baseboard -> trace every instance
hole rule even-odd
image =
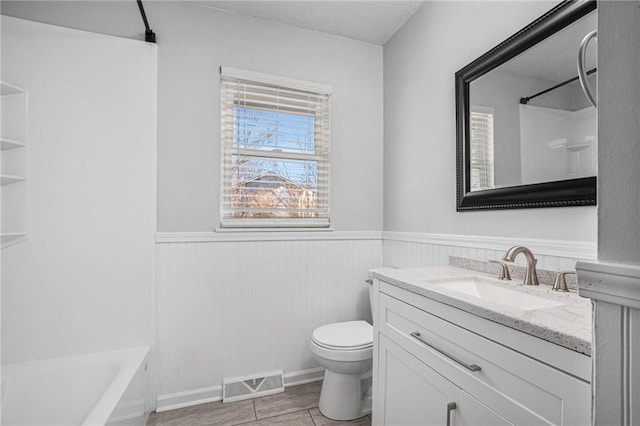
[[[222,385],[162,395],[157,395],[157,406],[156,410],[158,413],[205,403],[220,401],[222,400]],[[319,367],[309,369],[289,372],[283,374],[285,388],[319,381],[323,380],[324,374],[324,368]]]
[[[210,402],[222,401],[222,385],[216,386],[180,392],[162,395],[158,395],[157,398],[156,412],[162,412]]]
[[[290,372],[283,374],[285,388],[287,387],[300,385],[319,381],[323,380],[325,369],[322,367],[317,367],[315,368]]]

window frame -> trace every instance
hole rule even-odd
[[[470,109],[470,132],[473,133],[473,118],[474,114],[486,116],[490,116],[490,120],[482,119],[491,123],[491,128],[484,130],[490,133],[491,137],[490,141],[483,141],[483,151],[485,154],[479,164],[474,165],[474,161],[478,161],[474,157],[474,140],[472,136],[470,139],[470,178],[471,176],[470,186],[472,191],[495,189],[495,107],[472,105]],[[484,173],[486,180],[479,176],[480,182],[478,187],[474,187],[473,181],[475,169],[481,174]],[[490,160],[487,161],[487,156],[486,152],[490,152]],[[483,183],[488,183],[484,187]],[[486,145],[485,142],[491,142]]]
[[[291,229],[304,230],[330,230],[330,115],[332,88],[327,85],[221,66],[220,73],[221,125],[221,134],[220,145],[221,153],[220,206],[219,231],[248,229],[253,230],[268,229],[283,230]],[[267,107],[263,104],[250,102],[242,105],[231,96],[225,96],[224,84],[250,85],[254,84],[268,86],[274,90],[281,89],[285,92],[311,93],[323,102],[313,102],[314,111],[326,111],[318,117],[314,116],[314,120],[322,120],[320,131],[318,122],[314,121],[314,151],[306,153],[282,152],[278,155],[273,151],[242,148],[233,132],[233,124],[225,120],[225,115],[234,114],[240,109],[288,114],[296,114],[295,108]],[[234,155],[244,155],[256,158],[271,158],[275,160],[317,162],[316,183],[315,190],[318,203],[311,212],[317,217],[278,217],[274,208],[270,217],[231,217],[239,211],[232,206],[233,188],[233,177],[227,173],[232,173]],[[285,100],[295,98],[283,96]],[[297,185],[295,181],[288,181],[292,184]],[[230,121],[235,123],[235,117]],[[286,207],[282,212],[287,213]]]

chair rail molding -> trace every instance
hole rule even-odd
[[[579,288],[579,295],[590,298],[593,300],[602,301],[640,310],[640,266],[591,262],[578,262],[576,266],[576,270],[578,274]]]
[[[263,230],[248,229],[244,230],[205,231],[201,232],[156,232],[156,243],[232,242],[267,241],[304,241],[327,240],[382,240],[382,232],[378,231],[336,231],[329,229],[307,230],[284,230],[280,229],[268,230]]]

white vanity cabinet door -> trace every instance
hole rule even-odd
[[[481,403],[392,341],[381,335],[379,339],[380,368],[377,395],[377,401],[380,405],[381,410],[374,414],[373,423],[377,425],[404,426],[430,425],[439,426],[507,426],[511,424],[488,407]],[[446,422],[449,413],[449,423]]]
[[[380,410],[372,416],[374,424],[400,426],[432,425],[445,426],[447,417],[447,403],[456,402],[460,389],[383,335],[380,335],[379,342],[380,366],[376,399],[379,404]]]
[[[505,419],[494,411],[464,391],[461,391],[458,400],[457,407],[454,413],[453,419],[456,426],[512,426],[513,424]]]

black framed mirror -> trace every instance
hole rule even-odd
[[[578,206],[596,205],[597,148],[596,112],[583,93],[577,78],[577,53],[581,41],[588,32],[596,29],[596,0],[564,1],[527,26],[463,68],[455,74],[457,157],[457,211]],[[587,65],[592,83],[596,81],[595,52],[586,52],[591,61]]]

